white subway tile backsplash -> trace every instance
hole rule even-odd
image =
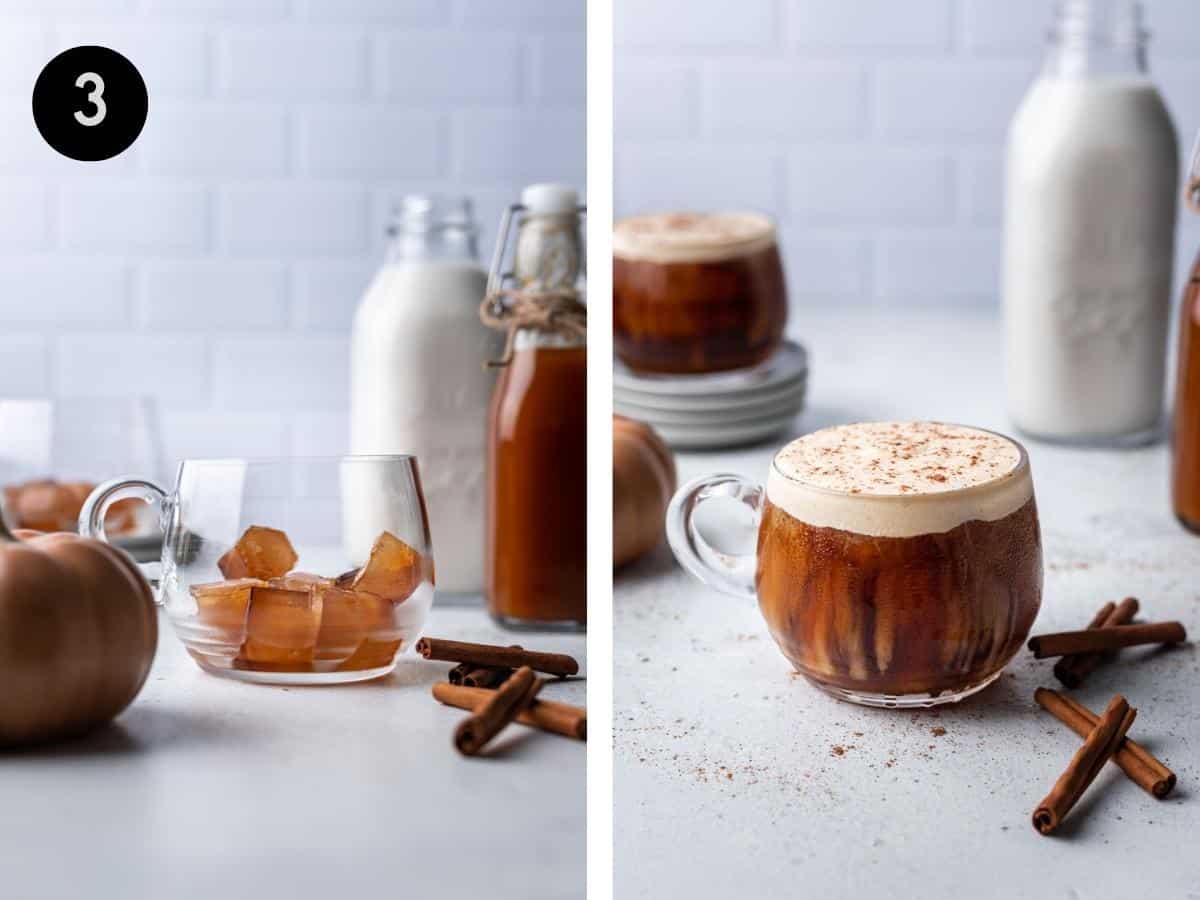
[[[348,333],[351,327],[355,310],[380,262],[366,259],[349,262],[324,262],[302,263],[296,266],[292,276],[296,325],[302,330],[327,334]]]
[[[630,58],[614,71],[614,115],[618,142],[651,138],[681,138],[693,134],[698,127],[698,77],[695,64],[687,61]]]
[[[675,209],[716,209],[721,208],[752,209],[778,215],[781,195],[777,154],[758,148],[708,146],[688,143],[669,147],[648,147],[630,146],[618,151],[614,161],[616,188],[615,203],[617,209],[627,214]]]
[[[159,111],[161,98],[170,97],[200,98],[207,95],[211,87],[211,53],[209,33],[197,25],[166,23],[147,24],[127,21],[91,21],[60,24],[54,28],[54,53],[60,52],[71,47],[92,44],[109,47],[125,55],[136,67],[145,81],[151,99],[152,121]]]
[[[988,153],[977,157],[965,157],[961,162],[961,176],[963,208],[964,214],[969,221],[980,223],[997,223],[1002,219],[1004,182],[1004,158],[1002,153]]]
[[[377,37],[376,44],[384,96],[429,108],[436,108],[452,103],[515,104],[520,97],[520,44],[515,36],[500,34],[464,35],[399,33]]]
[[[295,416],[292,430],[290,453],[298,457],[321,457],[345,455],[350,452],[349,439],[349,415],[345,412],[312,412]]]
[[[137,287],[141,323],[150,330],[212,332],[277,332],[285,327],[287,318],[287,280],[285,268],[281,263],[216,259],[197,260],[156,260],[143,263],[138,274]]]
[[[505,0],[499,3],[494,0],[440,0],[444,5],[453,7],[455,22],[468,29],[491,27],[505,29],[536,30],[572,29],[581,30],[585,27],[586,13],[585,3],[556,0]]]
[[[948,159],[941,155],[915,151],[861,150],[847,148],[844,152],[804,150],[790,154],[787,161],[787,192],[788,210],[793,219],[805,224],[878,223],[888,224],[933,223],[947,220],[952,214],[952,170]]]
[[[961,15],[965,47],[971,51],[1010,53],[1035,56],[1043,52],[1054,21],[1054,7],[1043,0],[1008,0],[998,3],[993,0],[963,0]]]
[[[0,368],[0,395],[127,395],[149,391],[160,399],[165,440],[172,457],[341,453],[347,449],[347,353],[352,312],[383,255],[383,227],[392,199],[406,192],[463,192],[475,197],[481,222],[481,255],[490,255],[499,210],[533,180],[562,179],[584,188],[586,72],[585,2],[574,0],[0,0]],[[149,120],[135,145],[114,159],[89,164],[68,159],[47,146],[32,124],[28,97],[37,74],[56,51],[88,42],[110,46],[129,56],[145,78],[150,96]],[[777,0],[753,0],[767,9]]]
[[[543,181],[562,181],[582,187],[585,181],[586,159],[579,149],[585,146],[586,118],[584,110],[568,109],[543,109],[538,112],[513,112],[475,111],[458,115],[456,128],[459,168],[454,174],[464,179],[480,181],[510,179],[526,182]]]
[[[777,3],[772,0],[741,0],[733,7],[725,0],[652,0],[652,2],[620,2],[615,4],[613,17],[618,59],[622,58],[624,47],[689,48],[706,50],[769,48],[778,44],[779,19]]]
[[[804,140],[824,137],[847,137],[862,132],[866,125],[866,82],[858,66],[808,64],[790,61],[785,62],[725,63],[709,65],[703,75],[701,97],[702,120],[708,133],[715,138]]]
[[[1194,59],[1200,42],[1200,10],[1194,0],[1144,0],[1145,24],[1150,34],[1151,56],[1178,56]]]
[[[1035,73],[1024,63],[986,63],[964,68],[954,63],[898,63],[878,67],[877,84],[879,124],[884,134],[890,137],[938,139],[985,139],[991,142],[1002,140],[1009,121]]]
[[[794,300],[799,297],[807,305],[812,305],[809,301],[820,301],[834,298],[865,302],[871,250],[866,239],[849,237],[813,237],[806,235],[793,236],[785,226],[780,233],[781,248],[785,255],[785,276],[789,296]]]
[[[368,55],[366,33],[355,29],[297,29],[273,27],[239,30],[219,35],[217,39],[219,90],[222,96],[238,99],[301,102],[349,100],[365,96],[368,88]]]
[[[61,396],[129,397],[143,395],[154,397],[167,409],[192,409],[208,405],[210,385],[205,338],[168,335],[134,335],[119,331],[107,333],[91,329],[87,333],[63,335],[56,339],[54,356],[56,392]]]
[[[67,249],[125,254],[133,252],[202,252],[207,244],[208,199],[204,190],[200,188],[125,179],[114,183],[89,181],[73,181],[63,186],[60,193],[57,214],[62,245]]]
[[[532,100],[539,103],[553,104],[564,103],[583,107],[586,102],[586,34],[582,31],[545,35],[532,40],[533,59],[530,68],[532,87],[528,94]]]
[[[401,26],[438,26],[449,21],[450,8],[446,0],[366,0],[297,0],[296,11],[301,18],[318,22],[359,23],[376,23]]]
[[[38,250],[48,247],[51,234],[50,199],[51,195],[47,187],[33,180],[21,178],[0,179],[0,194],[5,201],[0,207],[0,249],[0,256],[7,252]]]
[[[168,413],[161,418],[166,435],[164,448],[171,471],[184,459],[263,458],[285,456],[288,452],[288,430],[284,417],[261,413],[236,413],[226,410]]]
[[[26,335],[0,334],[0,398],[22,398],[46,396],[51,391],[49,352],[46,339],[40,336]]]
[[[998,230],[977,231],[973,233],[937,234],[910,234],[883,238],[880,243],[877,288],[880,296],[913,304],[929,305],[966,300],[985,303],[998,294],[1001,238]]]
[[[217,340],[214,360],[215,401],[217,408],[239,411],[255,411],[291,415],[313,410],[343,410],[348,402],[349,380],[349,357],[347,341],[343,338],[287,337],[263,337],[255,338],[229,338]]]
[[[150,16],[193,18],[206,21],[233,21],[278,19],[288,15],[289,0],[144,0]]]
[[[0,95],[10,95],[21,99],[28,117],[29,95],[40,71],[53,56],[50,50],[50,28],[43,22],[11,21],[0,27]]]
[[[893,49],[902,50],[935,50],[947,47],[950,39],[951,0],[906,0],[902,3],[888,0],[788,0],[789,36],[799,47],[833,50]]]
[[[249,175],[282,175],[287,167],[288,152],[285,114],[282,110],[256,105],[215,103],[163,102],[148,120],[137,144],[144,171],[154,174],[189,175],[221,175],[233,171]]]
[[[135,11],[138,0],[3,0],[0,11],[7,14],[49,16],[81,16],[89,18],[98,17],[117,17],[129,14]]]
[[[0,322],[6,327],[25,325],[52,326],[68,323],[81,326],[98,325],[116,328],[129,323],[129,271],[124,263],[100,259],[49,257],[30,259],[0,257]]]
[[[434,178],[444,173],[446,165],[448,128],[444,115],[379,105],[345,106],[338,105],[302,111],[299,115],[296,146],[301,172],[318,176],[345,177],[364,176]]]
[[[304,182],[228,186],[220,191],[217,221],[219,246],[234,253],[308,253],[322,255],[362,252],[366,246],[367,205],[365,191],[350,185],[320,185]]]

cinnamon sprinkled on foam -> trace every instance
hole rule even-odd
[[[962,426],[931,422],[865,423],[832,427],[811,433],[790,443],[777,455],[775,463],[783,475],[810,485],[836,491],[881,495],[953,491],[985,483],[1010,473],[1020,461],[1020,450],[1011,440],[992,433]]]
[[[904,536],[947,531],[972,518],[991,521],[1012,513],[1033,496],[1032,482],[1024,455],[1016,443],[998,434],[963,426],[931,422],[862,423],[823,429],[795,440],[777,454],[768,481],[768,500],[805,523],[880,536]]]

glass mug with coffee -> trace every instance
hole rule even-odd
[[[677,492],[667,513],[667,535],[677,559],[695,577],[730,594],[757,598],[769,630],[784,655],[809,681],[839,698],[866,705],[894,707],[930,706],[960,700],[991,684],[1023,644],[1041,605],[1042,549],[1029,460],[1023,447],[1007,437],[980,429],[934,422],[855,423],[821,430],[792,441],[774,456],[765,488],[733,474],[696,478]],[[715,497],[748,505],[757,519],[757,553],[732,555],[715,549],[696,526],[696,512]]]

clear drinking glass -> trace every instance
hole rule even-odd
[[[80,534],[105,539],[104,514],[112,504],[135,497],[156,508],[164,531],[161,562],[142,565],[189,655],[206,671],[242,680],[267,683],[314,684],[360,681],[385,675],[420,636],[435,596],[430,530],[415,456],[350,456],[337,458],[249,460],[184,460],[170,492],[139,478],[120,478],[101,485],[88,498],[80,515]],[[282,531],[293,551],[280,553],[280,536],[262,529]]]

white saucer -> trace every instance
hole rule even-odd
[[[702,449],[714,449],[760,442],[779,436],[792,427],[796,416],[789,415],[781,418],[746,424],[723,426],[697,427],[656,425],[656,429],[665,441],[673,448],[679,450]]]
[[[623,396],[614,396],[614,411],[622,415],[654,425],[701,427],[706,426],[722,426],[774,420],[782,416],[797,414],[804,406],[806,383],[802,381],[783,392],[776,392],[761,398],[716,406],[711,404],[707,407],[692,407],[685,404],[674,405],[634,402]]]
[[[807,354],[803,347],[795,342],[785,341],[772,357],[760,365],[746,369],[699,375],[658,375],[635,373],[618,360],[614,360],[613,380],[614,390],[662,399],[668,397],[708,397],[752,394],[796,381],[808,372]]]
[[[634,392],[613,388],[614,404],[636,408],[642,414],[653,415],[664,412],[677,412],[698,415],[708,413],[718,414],[735,410],[760,409],[803,396],[807,387],[807,376],[802,376],[789,382],[751,393],[728,395],[696,396],[665,396]]]

